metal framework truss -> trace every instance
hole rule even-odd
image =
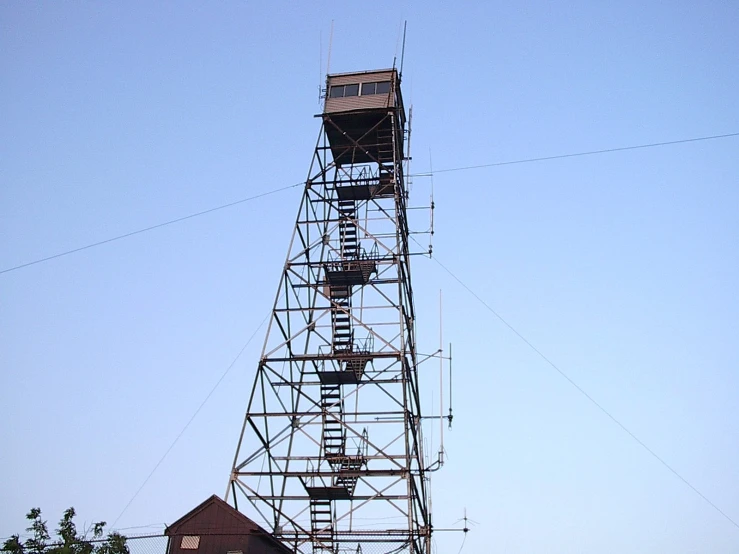
[[[426,473],[423,463],[421,421],[406,208],[407,193],[403,175],[405,115],[401,106],[348,117],[325,115],[310,169],[237,448],[227,494],[235,507],[248,513],[296,552],[429,552],[431,529]],[[382,521],[382,529],[366,526],[368,521]]]

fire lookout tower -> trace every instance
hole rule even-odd
[[[407,192],[404,176],[406,121],[398,71],[391,69],[328,75],[321,130],[308,175],[237,448],[226,498],[237,508],[258,517],[276,538],[297,552],[429,553],[431,528],[426,468],[424,464],[407,215]],[[366,525],[371,520],[383,522],[381,526]]]

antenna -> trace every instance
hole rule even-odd
[[[452,345],[450,342],[449,347],[449,405],[448,424],[450,430],[452,426],[453,415],[452,410],[452,350]]]
[[[443,464],[444,450],[444,421],[443,413],[444,409],[443,400],[443,320],[443,313],[442,292],[440,289],[439,294],[439,375],[440,390],[439,409],[440,439],[439,462]]]
[[[469,524],[476,525],[480,524],[467,516],[467,511],[466,506],[463,511],[463,518],[458,519],[454,524],[455,525],[461,522],[464,522],[464,525],[462,529],[455,529],[461,531],[466,534],[471,530]]]
[[[326,74],[328,75],[330,72],[330,66],[332,46],[333,35],[334,25],[334,20],[331,21],[329,43],[327,61],[327,65]]]
[[[318,93],[319,91],[318,98],[319,105],[320,105],[322,93],[322,84],[323,80],[322,69],[322,31],[319,31],[319,70]]]
[[[399,77],[402,79],[402,76],[404,60],[405,48],[406,41],[407,19],[404,23],[403,38],[401,56],[401,60]]]
[[[395,47],[393,59],[393,68],[396,68],[397,65],[398,51],[400,47],[401,37],[401,31],[402,23],[399,22],[398,30]]]
[[[429,248],[428,255],[432,258],[433,247],[434,225],[434,213],[435,209],[434,194],[434,176],[432,159],[431,152],[431,148],[429,148],[429,163],[431,179],[430,213],[430,225]]]
[[[409,113],[407,123],[407,128],[406,152],[404,161],[405,169],[405,175],[408,185],[408,192],[412,191],[413,180],[410,171],[410,163],[412,159],[411,154],[412,118],[413,120],[413,106],[411,105],[409,109]]]

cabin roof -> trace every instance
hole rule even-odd
[[[384,69],[379,69],[359,71],[344,72],[340,73],[335,73],[327,74],[327,78],[330,79],[334,77],[348,76],[355,75],[360,75],[378,73],[384,73],[396,71],[395,68],[386,68]]]

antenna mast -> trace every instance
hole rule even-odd
[[[401,54],[400,74],[400,78],[402,79],[402,75],[404,62],[405,48],[406,41],[407,19],[404,23],[403,38]]]

